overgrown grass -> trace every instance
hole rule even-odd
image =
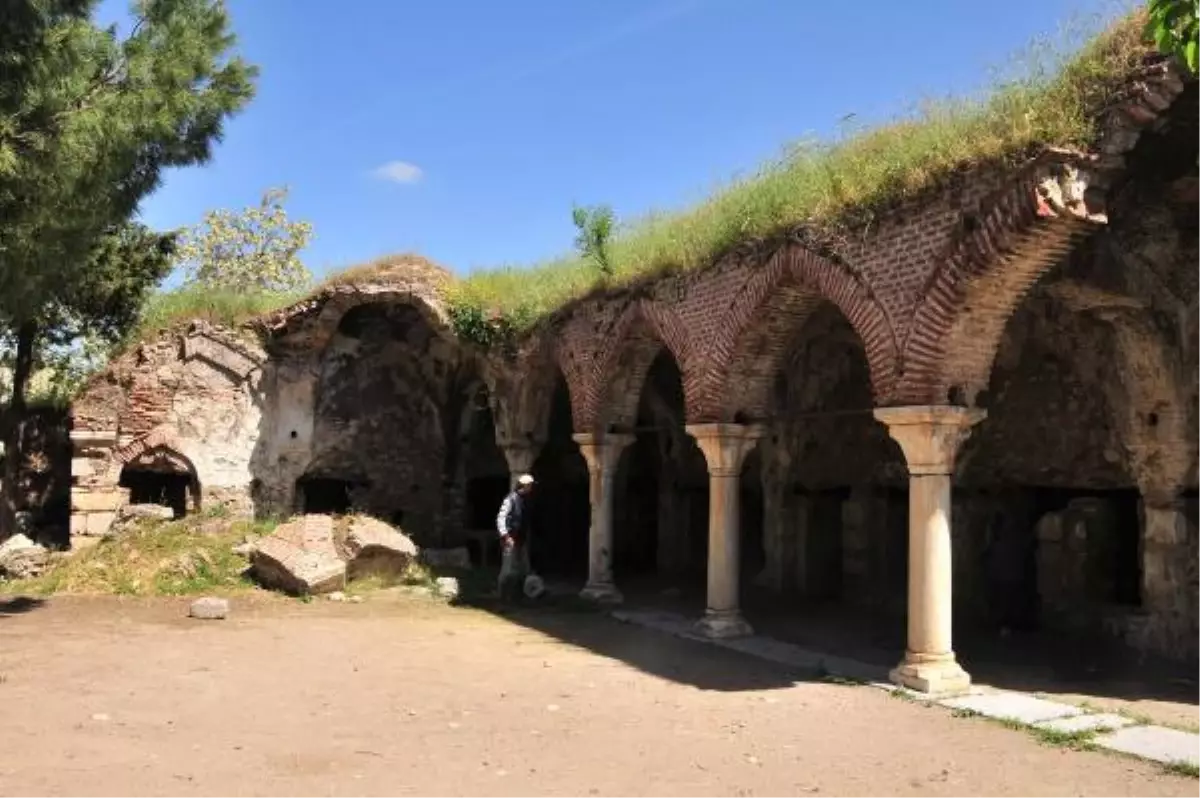
[[[231,548],[248,538],[252,539],[268,533],[274,526],[273,522],[251,522],[239,520],[223,523],[213,517],[200,516],[179,521],[164,522],[143,521],[114,537],[56,562],[47,572],[36,578],[0,582],[0,593],[40,596],[56,594],[108,594],[142,596],[180,596],[214,592],[225,593],[254,589],[254,585],[244,574],[248,566],[247,558],[233,552]]]
[[[226,289],[216,289],[198,285],[189,286],[156,294],[147,302],[136,327],[127,340],[140,341],[194,320],[200,320],[227,327],[235,327],[265,313],[282,308],[303,298],[303,294],[295,293],[259,291],[238,292]]]
[[[606,285],[611,287],[674,271],[705,267],[736,247],[799,231],[819,247],[834,244],[849,231],[867,226],[880,211],[934,187],[961,170],[983,163],[1005,164],[1023,161],[1043,146],[1085,148],[1096,139],[1099,112],[1110,103],[1148,50],[1141,40],[1145,17],[1141,11],[1116,23],[1077,49],[1079,35],[1057,46],[1040,42],[1011,77],[1001,78],[990,92],[978,97],[927,103],[916,115],[830,143],[798,146],[748,179],[736,182],[685,213],[649,216],[627,228],[609,244],[613,278],[605,283],[595,266],[579,257],[566,257],[530,268],[505,268],[476,272],[450,288],[450,302],[457,318],[501,320],[520,329],[578,297]]]

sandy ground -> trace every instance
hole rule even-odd
[[[898,700],[879,690],[809,681],[749,658],[577,612],[534,610],[506,617],[414,599],[380,596],[360,605],[236,598],[230,620],[205,622],[183,618],[187,602],[60,598],[23,612],[0,605],[0,792],[11,795],[319,795],[823,795],[1197,795],[1196,780],[1166,773],[1154,765],[1110,755],[1043,747],[1026,734]]]

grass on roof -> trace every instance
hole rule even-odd
[[[609,245],[613,276],[607,285],[621,285],[673,271],[707,267],[734,247],[801,228],[816,241],[835,241],[839,233],[868,223],[873,213],[932,188],[957,171],[981,163],[1017,163],[1045,145],[1084,148],[1095,140],[1099,113],[1111,102],[1147,52],[1142,37],[1145,16],[1140,11],[1113,24],[1076,51],[1041,43],[1023,60],[1019,75],[1001,80],[982,97],[928,103],[914,116],[828,144],[796,147],[749,178],[733,183],[706,201],[682,213],[649,217],[625,228]],[[595,266],[579,257],[565,257],[529,268],[505,268],[475,272],[450,289],[451,313],[457,319],[501,321],[520,329],[604,284]]]
[[[303,293],[260,291],[238,291],[216,288],[195,284],[169,291],[154,294],[143,309],[139,323],[127,339],[133,341],[141,341],[195,320],[205,321],[217,325],[233,328],[261,315],[286,306],[303,298]]]
[[[1064,44],[1038,43],[1018,61],[1012,77],[998,79],[991,90],[975,97],[926,103],[917,113],[884,126],[850,135],[834,142],[797,145],[750,177],[732,183],[704,202],[680,213],[652,215],[622,227],[608,246],[613,275],[605,279],[591,261],[572,255],[529,267],[508,267],[478,271],[461,280],[421,256],[407,254],[386,257],[327,276],[312,293],[340,285],[398,279],[420,281],[444,292],[453,325],[461,338],[486,345],[507,341],[574,300],[602,288],[615,288],[672,272],[708,267],[734,248],[767,240],[800,229],[817,244],[834,243],[846,232],[864,226],[880,211],[938,186],[954,174],[978,164],[1018,164],[1044,146],[1087,148],[1096,138],[1100,112],[1113,101],[1148,51],[1143,36],[1146,15],[1141,9],[1089,38],[1077,35]],[[195,286],[155,295],[131,338],[141,340],[194,318],[232,327],[304,298],[296,294],[230,292]],[[1087,40],[1081,48],[1071,48],[1069,41]]]

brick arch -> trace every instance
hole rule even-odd
[[[541,335],[535,348],[524,357],[517,371],[519,382],[515,392],[517,398],[514,410],[517,433],[528,436],[540,443],[546,442],[555,392],[560,379],[565,383],[574,416],[576,392],[567,378],[556,336],[551,332],[546,332]]]
[[[631,302],[608,333],[599,338],[600,346],[586,362],[587,370],[579,382],[578,398],[572,390],[572,407],[576,431],[600,430],[613,426],[629,427],[634,423],[642,386],[653,360],[664,348],[671,353],[684,377],[685,397],[687,392],[691,344],[684,325],[670,308],[660,303],[642,299]],[[574,388],[568,375],[568,388]]]
[[[196,475],[196,470],[190,458],[183,454],[177,436],[172,428],[164,425],[160,425],[149,432],[126,445],[115,450],[112,456],[111,465],[119,469],[149,451],[156,449],[165,449],[175,454],[186,462],[191,469],[192,474]]]
[[[957,238],[926,285],[901,349],[901,372],[893,399],[894,404],[975,404],[979,393],[985,390],[1005,326],[1019,304],[1037,282],[1098,227],[1084,209],[1049,202],[1044,195],[1048,186],[1058,186],[1058,176],[1048,175],[1046,165],[1026,170],[1022,176],[993,196],[973,222],[971,230]]]
[[[687,392],[689,422],[731,421],[739,411],[754,419],[766,417],[775,376],[784,365],[789,341],[819,303],[829,301],[841,311],[862,341],[870,371],[873,393],[877,399],[888,396],[892,388],[896,348],[895,335],[887,314],[866,283],[846,268],[794,244],[779,249],[761,268],[755,269],[720,322],[717,335],[703,354],[704,371],[690,376],[700,383]]]

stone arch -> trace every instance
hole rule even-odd
[[[453,406],[458,398],[456,392],[470,380],[470,366],[438,325],[427,302],[413,300],[408,292],[361,292],[315,329],[321,348],[313,403],[312,462],[302,478],[322,481],[304,494],[338,509],[355,509],[404,526],[406,532],[426,545],[441,538],[448,515],[443,491],[448,436],[456,434],[459,418]],[[335,490],[340,483],[346,496]]]
[[[589,361],[590,368],[579,397],[571,396],[577,431],[589,431],[632,426],[636,416],[641,387],[656,356],[664,349],[671,354],[684,377],[685,394],[689,384],[690,346],[685,328],[673,312],[662,304],[642,299],[629,305],[608,333],[602,337],[600,347]]]
[[[118,462],[122,465],[118,478],[118,485],[129,490],[129,504],[163,504],[172,508],[178,518],[201,509],[201,486],[195,466],[174,444],[165,442],[165,435],[162,442],[152,441],[149,446],[145,440],[127,446],[118,456]]]
[[[690,392],[689,419],[692,423],[708,421],[729,422],[742,415],[754,420],[767,416],[775,376],[784,363],[790,338],[822,301],[832,302],[847,319],[863,342],[875,397],[889,396],[896,350],[894,332],[885,312],[865,282],[844,267],[793,244],[777,251],[762,267],[754,271],[718,327],[718,336],[706,350],[704,374],[695,375],[704,383]]]
[[[964,221],[964,230],[929,280],[902,348],[902,370],[895,397],[897,403],[922,404],[975,404],[976,397],[986,387],[1003,330],[1019,303],[1048,270],[1064,260],[1077,243],[1096,229],[1093,223],[1067,212],[1061,215],[1040,197],[1043,175],[1039,170],[1031,170],[994,197],[978,217]]]
[[[359,307],[371,305],[407,306],[413,309],[435,333],[448,340],[452,337],[449,318],[441,304],[427,291],[383,285],[365,285],[361,286],[337,286],[312,299],[305,300],[261,322],[273,339],[277,347],[298,348],[310,351],[324,351],[336,335],[346,316]]]

